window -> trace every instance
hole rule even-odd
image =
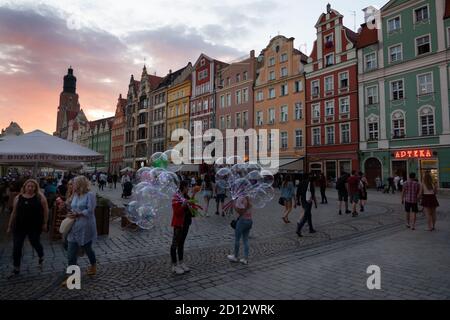
[[[313,119],[319,119],[320,117],[320,104],[315,104],[313,105],[312,106],[312,111]]]
[[[432,108],[427,106],[428,107],[423,107],[419,110],[420,124],[420,135],[423,136],[434,135],[435,133],[435,129],[434,112]]]
[[[425,35],[427,36],[420,37],[416,39],[416,54],[419,55],[425,54],[431,52],[431,48],[430,35]]]
[[[294,91],[295,93],[299,92],[303,90],[302,83],[301,81],[295,81],[294,84]]]
[[[330,54],[325,56],[325,65],[326,67],[334,65],[334,54]]]
[[[272,99],[276,97],[275,90],[274,88],[270,88],[269,91],[269,99]]]
[[[288,55],[285,53],[281,55],[280,62],[286,62],[288,59]]]
[[[229,92],[227,95],[227,106],[230,107],[231,105],[231,95]]]
[[[243,94],[243,101],[244,103],[248,102],[249,97],[248,94],[248,90],[249,89],[245,88],[242,90]]]
[[[378,88],[377,86],[373,86],[371,87],[367,87],[366,90],[366,104],[369,105],[377,104],[378,102]]]
[[[288,147],[288,133],[286,132],[281,132],[281,148],[283,149],[287,149]]]
[[[349,81],[348,76],[349,78],[348,72],[344,72],[344,73],[339,74],[340,82],[340,88],[343,89],[348,88],[349,84]]]
[[[269,57],[269,66],[271,66],[275,65],[275,57],[271,57],[270,59]]]
[[[225,107],[225,97],[226,96],[222,95],[220,97],[220,107],[223,108]]]
[[[395,81],[391,82],[391,100],[400,100],[404,99],[404,95],[403,80],[398,80],[400,81]]]
[[[268,136],[268,150],[271,151],[275,146],[275,137],[273,133],[269,133]]]
[[[239,83],[240,81],[240,74],[237,74],[236,77],[236,83]]]
[[[281,68],[281,77],[285,77],[288,76],[288,69],[286,67],[282,67],[284,68]]]
[[[432,73],[428,73],[426,74],[418,75],[418,95],[423,95],[433,93],[434,89],[433,88],[433,84]]]
[[[281,84],[281,96],[286,96],[288,93],[288,86],[287,84],[283,84],[282,86]]]
[[[330,35],[325,36],[325,48],[332,48],[333,46],[333,34],[328,34]]]
[[[258,91],[257,94],[257,101],[262,101],[264,99],[263,95],[263,91]]]
[[[334,144],[335,142],[335,130],[334,126],[327,126],[326,129],[326,144]]]
[[[313,139],[312,144],[314,146],[319,146],[321,143],[321,137],[320,128],[313,128],[312,131],[312,135]]]
[[[401,29],[401,20],[400,16],[393,18],[389,20],[388,21],[388,32],[391,33],[392,33]]]
[[[302,103],[295,103],[294,118],[294,120],[299,120],[303,118],[303,110]]]
[[[287,122],[288,120],[288,106],[282,106],[281,109],[281,113],[280,122]]]
[[[379,121],[377,116],[370,116],[367,120],[368,140],[369,141],[377,141],[379,137]]]
[[[302,130],[300,129],[296,129],[295,132],[295,147],[297,148],[301,148],[303,145],[303,137]]]
[[[263,113],[262,111],[258,111],[257,114],[256,118],[257,126],[259,126],[263,125]]]
[[[222,116],[220,118],[220,129],[223,129],[221,130],[225,129],[225,118],[226,117]]]
[[[368,71],[375,69],[377,67],[377,63],[376,54],[374,51],[373,53],[367,54],[365,57],[365,70]]]
[[[401,61],[403,58],[402,49],[403,49],[401,44],[394,46],[389,48],[389,58],[391,63]]]
[[[241,113],[236,113],[236,128],[241,128]]]
[[[314,80],[316,81],[312,81],[311,86],[312,95],[315,97],[316,97],[320,95],[320,84],[319,80]]]
[[[208,100],[205,100],[203,103],[203,108],[204,110],[208,110]]]
[[[241,90],[237,90],[239,91],[236,91],[236,104],[240,104],[242,103]]]
[[[269,74],[269,81],[275,80],[275,71],[270,71]]]
[[[393,139],[404,138],[405,136],[405,117],[403,112],[399,111],[393,113],[392,118],[392,127]]]
[[[227,129],[231,129],[232,124],[231,123],[231,115],[227,115],[226,121],[227,123],[226,122],[226,127]]]
[[[243,127],[246,128],[247,128],[249,119],[248,117],[248,113],[249,112],[245,111],[243,113]]]
[[[350,143],[350,124],[346,123],[348,124],[342,124],[340,125],[341,137],[341,143]]]
[[[418,23],[428,21],[429,17],[429,13],[428,6],[425,6],[414,10],[415,23]]]
[[[350,101],[349,97],[339,98],[340,108],[340,114],[348,114],[350,111]]]
[[[248,80],[248,73],[249,72],[245,71],[243,73],[243,78],[244,82],[246,80]]]
[[[268,111],[268,118],[269,124],[274,124],[275,122],[275,110],[274,108],[270,108]]]
[[[334,101],[327,101],[325,104],[325,113],[326,117],[330,116],[334,116]]]
[[[333,76],[329,76],[331,77],[326,77],[325,80],[325,92],[327,93],[333,91],[334,87],[334,85]]]

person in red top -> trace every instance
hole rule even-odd
[[[171,225],[174,230],[171,248],[170,251],[172,262],[172,272],[176,274],[182,274],[190,271],[190,270],[183,261],[184,249],[184,245],[192,220],[192,216],[187,204],[187,202],[183,203],[179,201],[175,196],[172,202],[173,215]],[[180,183],[180,192],[185,199],[189,200],[190,198],[188,194],[189,186],[185,180]],[[177,253],[178,255],[178,264],[177,261]]]
[[[356,171],[354,170],[353,169],[351,176],[347,179],[349,198],[350,198],[350,202],[352,205],[352,216],[357,218],[358,214],[356,210],[356,207],[359,201],[359,199],[360,193],[359,195],[360,187],[360,178],[356,175]]]

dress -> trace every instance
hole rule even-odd
[[[422,206],[426,208],[434,208],[439,207],[439,203],[437,200],[437,198],[434,190],[429,190],[424,184],[423,187],[423,191],[422,202]]]

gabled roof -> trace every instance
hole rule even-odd
[[[315,28],[319,28],[317,27],[326,21],[326,15],[329,14],[331,19],[337,17],[343,17],[337,10],[331,9],[332,10],[328,13],[322,13],[317,21],[316,25],[315,23]]]
[[[150,87],[152,90],[158,87],[158,86],[163,79],[163,78],[158,76],[152,75],[148,75],[147,78],[150,85]]]
[[[314,62],[315,61],[317,60],[317,40],[315,40],[313,45],[313,49],[310,55],[310,58],[312,58]]]
[[[358,36],[357,43],[357,45],[356,45],[358,49],[364,48],[371,45],[378,43],[378,30],[375,28],[368,28],[366,23],[362,25],[361,26],[361,30]]]

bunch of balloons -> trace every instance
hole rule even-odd
[[[217,159],[215,163],[216,171],[216,184],[219,188],[230,191],[232,200],[224,206],[225,211],[233,206],[238,207],[245,202],[240,199],[248,197],[253,208],[259,209],[264,208],[274,197],[275,193],[273,188],[274,176],[270,171],[264,169],[258,164],[245,163],[240,157],[235,156],[233,157]]]
[[[133,187],[133,200],[128,204],[127,211],[128,219],[133,223],[143,229],[150,229],[154,224],[155,217],[163,210],[169,210],[173,197],[178,193],[180,181],[175,172],[180,170],[182,166],[176,165],[179,155],[178,151],[174,150],[169,150],[164,153],[160,152],[153,154],[151,158],[152,167],[142,167],[136,173],[136,178],[139,183]]]

